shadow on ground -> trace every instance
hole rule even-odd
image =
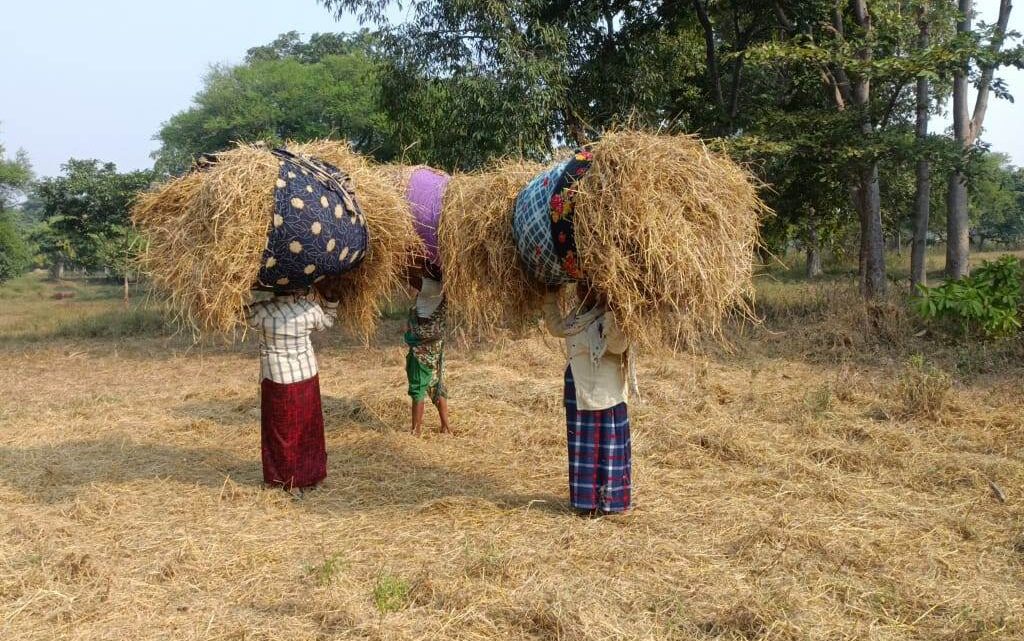
[[[57,446],[0,447],[0,481],[40,504],[56,504],[72,501],[82,491],[96,485],[107,486],[132,485],[140,481],[157,480],[204,488],[219,495],[227,483],[255,493],[263,487],[257,437],[254,433],[251,459],[216,447],[185,447],[110,437],[65,442]],[[526,509],[559,514],[567,511],[564,499],[548,494],[520,494],[508,491],[512,484],[501,476],[510,470],[468,471],[425,461],[413,451],[415,444],[412,436],[396,435],[382,437],[366,430],[356,442],[328,448],[328,477],[321,489],[302,502],[307,509],[332,512],[338,510],[371,510],[397,507],[430,510],[449,504],[488,504],[499,510]]]

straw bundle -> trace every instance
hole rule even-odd
[[[388,163],[375,166],[379,175],[396,186],[406,200],[408,214],[413,222],[413,227],[423,244],[424,256],[429,263],[440,266],[440,253],[438,247],[438,231],[443,203],[443,197],[451,177],[445,172],[425,164],[411,165],[396,163]]]
[[[595,157],[590,170],[577,185],[575,224],[576,243],[583,272],[592,286],[606,297],[619,326],[634,343],[644,346],[692,344],[699,336],[720,336],[722,317],[730,310],[743,308],[752,284],[753,253],[758,241],[758,218],[768,210],[758,197],[754,177],[724,155],[709,151],[697,137],[660,135],[631,131],[610,132],[591,147]],[[511,219],[517,194],[544,168],[533,163],[507,162],[483,173],[456,176],[448,188],[439,236],[446,273],[445,288],[455,310],[471,332],[483,332],[498,326],[521,326],[535,319],[545,287],[524,269],[513,238]]]
[[[620,328],[634,341],[644,346],[692,344],[700,335],[719,336],[724,315],[732,309],[743,308],[751,293],[754,252],[759,240],[759,218],[769,210],[758,197],[755,177],[724,155],[709,151],[697,137],[684,135],[657,135],[633,131],[610,132],[591,147],[595,157],[591,169],[580,182],[576,199],[575,232],[582,268],[593,287],[606,296]]]
[[[350,329],[367,338],[375,329],[383,306],[396,292],[401,291],[407,268],[424,255],[423,243],[415,232],[403,189],[380,170],[380,166],[354,151],[346,142],[318,140],[308,143],[287,145],[293,152],[321,159],[343,169],[352,179],[358,200],[367,220],[370,239],[369,253],[358,268],[339,277],[327,280],[321,288],[341,300],[339,319]]]
[[[525,272],[518,257],[511,224],[514,202],[520,190],[539,172],[543,170],[543,165],[526,161],[510,160],[495,165],[481,173],[456,174],[449,183],[444,199],[438,234],[441,262],[444,267],[444,289],[453,318],[472,334],[482,334],[499,327],[521,328],[535,316],[543,297],[544,288]]]
[[[168,297],[167,302],[181,321],[197,333],[203,330],[229,332],[242,325],[244,306],[251,300],[251,292],[267,242],[268,230],[274,206],[273,187],[278,168],[277,160],[265,150],[249,146],[240,146],[221,155],[220,161],[207,169],[177,178],[139,196],[133,208],[132,219],[148,243],[140,259],[140,268],[150,276],[155,286]]]
[[[244,306],[251,301],[251,292],[266,245],[271,216],[274,210],[273,187],[278,167],[277,159],[265,149],[242,145],[218,155],[218,162],[205,170],[177,178],[139,197],[133,210],[133,220],[148,242],[140,261],[142,270],[150,275],[156,287],[164,292],[180,319],[197,333],[204,330],[229,332],[242,326]],[[392,184],[375,176],[369,162],[341,143],[320,141],[304,145],[288,145],[289,150],[325,160],[351,175],[369,229],[370,249],[362,263],[349,273],[323,281],[320,288],[341,299],[340,321],[346,328],[365,337],[374,332],[382,303],[397,288],[410,256],[421,251],[400,192]]]

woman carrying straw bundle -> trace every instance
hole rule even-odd
[[[545,324],[551,335],[564,338],[568,357],[564,378],[564,402],[566,415],[570,504],[585,515],[625,512],[631,506],[631,443],[627,404],[627,379],[632,382],[628,341],[616,325],[605,300],[584,282],[576,286],[581,295],[577,309],[563,319],[554,292],[547,293],[544,305]]]
[[[406,372],[408,384],[408,393],[411,398],[411,432],[417,436],[421,434],[425,410],[425,403],[428,395],[438,412],[442,433],[451,433],[448,416],[447,391],[444,381],[444,336],[446,329],[446,304],[442,290],[440,268],[433,264],[426,263],[409,271],[409,284],[416,292],[415,302],[409,310],[407,330],[404,339],[409,348],[406,360]]]
[[[261,368],[261,452],[264,480],[267,485],[278,486],[290,491],[314,487],[326,477],[326,449],[317,362],[309,334],[332,327],[337,314],[338,302],[325,302],[326,309],[306,297],[302,291],[276,293],[272,299],[254,303],[249,309],[249,324],[258,331]]]
[[[356,198],[348,175],[332,165],[283,150],[273,150],[274,157],[279,159],[279,173],[274,190],[275,209],[257,282],[260,288],[273,290],[274,298],[251,305],[248,323],[258,331],[261,360],[261,445],[264,479],[268,485],[300,490],[314,486],[326,477],[326,450],[317,363],[310,338],[311,333],[331,327],[337,317],[339,282],[366,253],[368,245],[365,218]],[[307,297],[311,286],[317,287],[326,301],[326,310]]]

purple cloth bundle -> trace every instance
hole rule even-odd
[[[440,257],[438,246],[437,232],[445,190],[451,177],[445,173],[426,167],[417,167],[412,170],[406,192],[406,196],[411,206],[415,230],[424,242],[428,259],[440,267]]]

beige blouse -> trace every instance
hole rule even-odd
[[[544,313],[546,327],[552,335],[565,339],[567,353],[576,389],[577,409],[587,411],[594,411],[608,409],[626,401],[628,397],[626,352],[628,348],[628,341],[616,325],[612,313],[599,313],[583,330],[570,333],[570,328],[575,325],[576,315],[572,314],[564,320],[553,295],[545,298]],[[595,349],[600,341],[604,342],[604,352],[600,357],[594,358]]]

